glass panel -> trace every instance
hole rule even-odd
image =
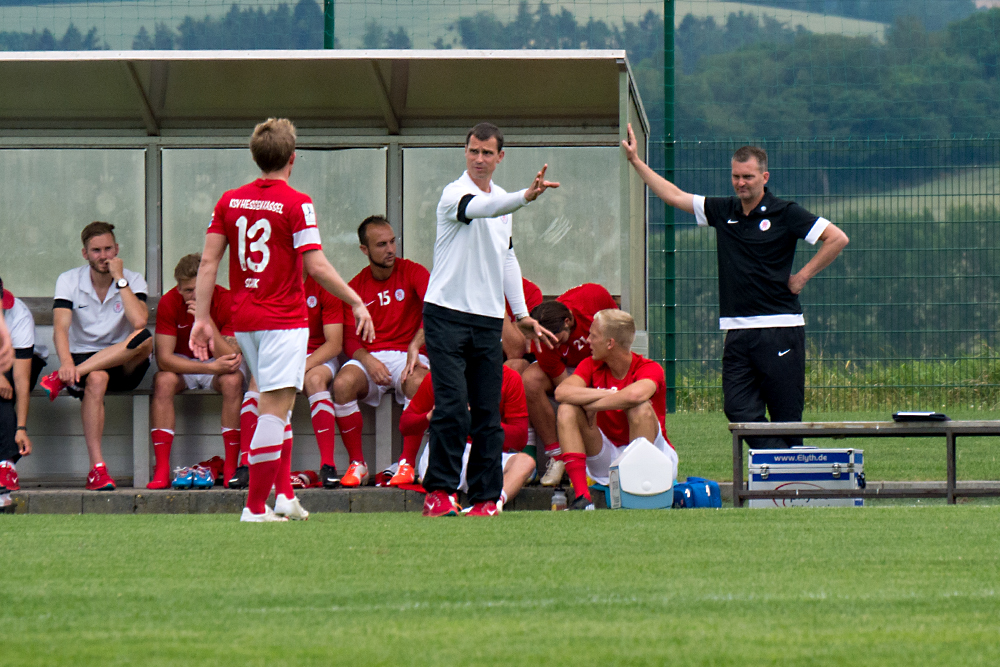
[[[52,297],[58,274],[86,263],[81,254],[80,231],[95,219],[115,224],[115,233],[126,268],[145,274],[145,171],[143,150],[102,149],[34,150],[0,150],[0,201],[4,201],[4,215],[0,222],[3,252],[2,276],[5,288],[22,297]]]
[[[509,150],[494,175],[494,181],[511,192],[526,187],[542,165],[548,163],[547,179],[561,182],[561,188],[546,192],[540,199],[515,214],[514,243],[524,276],[539,285],[545,295],[559,294],[576,285],[586,282],[598,282],[616,295],[621,293],[618,151],[617,147],[514,147]],[[458,148],[416,148],[404,150],[404,194],[403,207],[405,256],[430,267],[436,233],[436,207],[444,186],[461,175],[465,168],[464,153]]]
[[[334,150],[298,150],[290,185],[310,195],[315,203],[325,254],[347,281],[368,262],[358,248],[356,229],[361,221],[370,214],[385,214],[386,190],[386,153],[385,148]],[[217,201],[224,192],[244,184],[260,175],[247,149],[169,149],[163,151],[163,259],[164,291],[173,286],[173,268],[184,254],[202,251],[204,235]],[[228,285],[228,258],[220,268],[218,284]]]

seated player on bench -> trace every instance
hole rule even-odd
[[[175,417],[174,396],[186,390],[210,389],[222,393],[221,430],[225,455],[223,478],[227,483],[237,466],[240,444],[240,409],[245,381],[241,354],[231,327],[232,301],[230,291],[216,284],[212,297],[211,310],[215,357],[205,362],[198,361],[189,347],[189,337],[194,319],[196,279],[201,259],[200,252],[181,257],[173,273],[177,284],[162,297],[158,304],[155,331],[155,353],[159,370],[154,377],[154,390],[151,409],[151,431],[155,460],[154,477],[146,486],[150,489],[164,489],[170,486],[170,453],[174,437]]]
[[[556,388],[558,432],[566,470],[573,487],[574,499],[567,508],[573,510],[594,510],[586,479],[588,474],[599,483],[608,484],[610,465],[630,442],[642,436],[670,457],[677,470],[677,454],[665,434],[666,384],[663,368],[657,363],[630,351],[636,328],[632,316],[617,309],[607,309],[596,313],[588,337],[591,355],[579,363],[574,373]]]

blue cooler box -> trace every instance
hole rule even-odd
[[[863,450],[849,449],[822,449],[810,447],[795,447],[788,449],[750,449],[749,454],[748,490],[778,490],[782,491],[832,489],[856,489],[864,487]],[[830,498],[826,499],[749,499],[749,506],[753,508],[792,506],[863,506],[863,498]]]

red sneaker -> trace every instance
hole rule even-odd
[[[92,469],[88,475],[86,485],[86,490],[113,490],[116,488],[114,480],[110,477],[104,464],[98,464]]]
[[[50,401],[54,401],[58,395],[66,386],[59,378],[58,371],[55,371],[44,377],[39,384],[47,393]]]
[[[439,490],[430,492],[426,495],[423,510],[423,516],[431,517],[454,516],[458,515],[461,509],[458,504],[455,494],[448,494]]]
[[[487,501],[474,504],[470,510],[466,514],[466,516],[494,516],[500,514],[500,510],[499,509],[494,501]]]
[[[0,466],[0,489],[7,491],[14,491],[19,490],[19,486],[17,473],[12,464],[5,461]]]
[[[407,461],[401,460],[398,467],[398,470],[393,477],[389,480],[388,485],[394,487],[400,486],[402,484],[412,484],[415,480],[415,470]]]

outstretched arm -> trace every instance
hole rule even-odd
[[[658,197],[671,206],[685,211],[689,213],[694,213],[694,204],[693,195],[685,192],[672,183],[653,171],[638,155],[637,142],[630,123],[628,129],[628,139],[621,142],[622,146],[631,165],[646,184]]]

